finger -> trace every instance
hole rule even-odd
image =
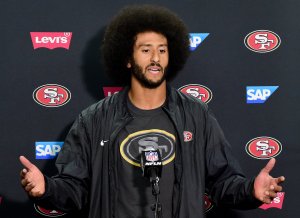
[[[283,188],[281,187],[283,186],[277,185],[273,187],[275,188],[271,190],[273,190],[273,191],[277,192],[281,192]]]
[[[277,193],[273,191],[270,191],[268,196],[272,199],[273,199],[277,197]]]
[[[266,172],[266,173],[270,173],[274,166],[275,166],[275,162],[276,162],[275,158],[271,158],[264,168],[262,170]]]
[[[283,176],[281,176],[275,179],[275,180],[277,184],[281,183],[285,181],[285,177]]]
[[[31,169],[35,168],[35,165],[31,163],[28,159],[23,156],[20,156],[19,159],[23,166],[27,168],[29,170],[33,170]]]
[[[20,177],[23,178],[24,178],[27,172],[28,172],[27,169],[26,170],[25,168],[21,170],[20,173]]]
[[[33,187],[35,188],[31,189],[30,194],[31,196],[36,197],[40,197],[44,194],[38,189],[36,188],[38,187]]]
[[[29,183],[27,179],[23,179],[21,180],[21,184],[23,187],[27,186],[28,182]]]
[[[25,188],[26,191],[29,192],[34,188],[32,184],[31,185],[30,183],[26,185]]]
[[[268,197],[264,198],[264,201],[263,202],[267,204],[269,204],[273,201],[269,198]]]

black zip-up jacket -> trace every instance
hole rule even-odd
[[[174,163],[175,167],[175,180],[173,194],[173,218],[204,218],[204,195],[205,189],[209,190],[209,194],[215,204],[242,209],[256,208],[260,204],[253,196],[253,180],[246,179],[234,157],[218,123],[206,105],[197,99],[186,95],[168,86],[167,91],[167,100],[163,108],[173,123],[177,133],[176,156]],[[108,218],[115,217],[117,190],[116,183],[118,175],[115,161],[117,149],[116,139],[120,130],[133,119],[128,111],[126,103],[128,88],[120,92],[102,100],[86,109],[82,112],[71,128],[67,136],[63,147],[56,161],[59,174],[51,178],[45,176],[46,184],[46,193],[40,198],[34,200],[40,205],[50,207],[67,212],[79,210],[87,211],[87,218]],[[192,132],[192,140],[184,140],[183,131]],[[124,218],[130,215],[124,213]]]

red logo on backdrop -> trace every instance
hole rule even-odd
[[[43,208],[35,204],[34,203],[34,207],[37,212],[42,215],[49,217],[59,217],[64,215],[67,213],[60,212],[62,211],[47,209]]]
[[[54,84],[47,84],[39,87],[34,90],[33,94],[33,98],[37,104],[47,107],[58,107],[62,106],[66,104],[70,101],[71,97],[71,92],[65,87],[60,85]]]
[[[30,32],[33,45],[34,50],[35,49],[40,48],[46,48],[50,49],[61,48],[69,49],[70,44],[72,36],[72,32]]]
[[[202,85],[196,84],[188,84],[190,85],[186,85],[179,88],[179,92],[180,91],[185,94],[188,94],[194,97],[199,99],[204,102],[207,103],[212,99],[212,93],[210,89]]]
[[[213,208],[213,204],[208,195],[205,193],[204,198],[204,205],[205,213],[206,213]]]
[[[275,208],[282,209],[284,199],[285,195],[285,193],[283,192],[278,192],[277,195],[270,204],[264,204],[259,207],[260,208],[264,210],[266,210],[270,208]]]
[[[257,30],[250,33],[245,37],[244,42],[247,48],[251,50],[252,51],[260,53],[265,53],[273,51],[279,47],[281,43],[281,40],[279,36],[275,33],[271,31],[267,30]]]
[[[193,137],[193,134],[192,133],[188,131],[184,131],[183,133],[184,137],[184,142],[187,142],[192,141]]]
[[[110,96],[116,93],[117,93],[123,89],[123,87],[103,87],[104,95],[106,97]]]
[[[246,145],[246,152],[252,157],[258,159],[269,159],[278,155],[279,155],[282,150],[282,146],[280,142],[276,139],[270,137],[264,136],[260,137],[258,137],[250,140]]]
[[[0,196],[0,205],[2,202],[2,196]]]

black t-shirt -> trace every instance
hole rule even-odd
[[[163,163],[162,172],[162,176],[159,181],[160,191],[159,199],[162,206],[163,218],[172,218],[172,199],[174,180],[174,170],[175,144],[176,140],[174,127],[167,115],[161,108],[150,110],[143,110],[136,108],[128,99],[128,107],[134,118],[120,133],[117,142],[119,146],[118,158],[118,182],[117,205],[116,218],[153,218],[154,214],[150,207],[155,203],[155,198],[152,194],[152,187],[148,178],[142,177],[142,171],[140,167],[140,152],[149,146],[159,150],[161,154]]]

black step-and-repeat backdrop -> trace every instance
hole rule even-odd
[[[294,218],[300,215],[299,199],[300,193],[299,189],[300,179],[299,173],[300,151],[299,137],[300,84],[300,21],[299,16],[300,2],[296,0],[245,0],[209,1],[203,0],[169,1],[165,0],[141,1],[121,0],[59,1],[55,0],[47,1],[29,0],[23,1],[12,0],[0,2],[1,31],[0,36],[1,49],[0,68],[1,77],[0,136],[0,218],[71,217],[83,217],[75,214],[65,214],[59,211],[42,208],[28,200],[19,183],[19,173],[21,166],[18,160],[18,155],[25,155],[49,176],[56,174],[54,162],[70,126],[78,114],[89,105],[120,90],[106,75],[101,64],[99,50],[105,27],[120,8],[129,4],[151,3],[166,6],[177,13],[186,23],[190,32],[190,46],[192,53],[183,71],[171,84],[177,88],[205,102],[212,108],[232,145],[234,152],[248,177],[256,175],[271,157],[276,157],[277,163],[272,173],[274,176],[285,175],[287,179],[283,192],[279,193],[272,203],[250,211],[243,211],[218,208],[205,195],[207,217],[253,218],[267,217],[278,218],[287,217]]]

